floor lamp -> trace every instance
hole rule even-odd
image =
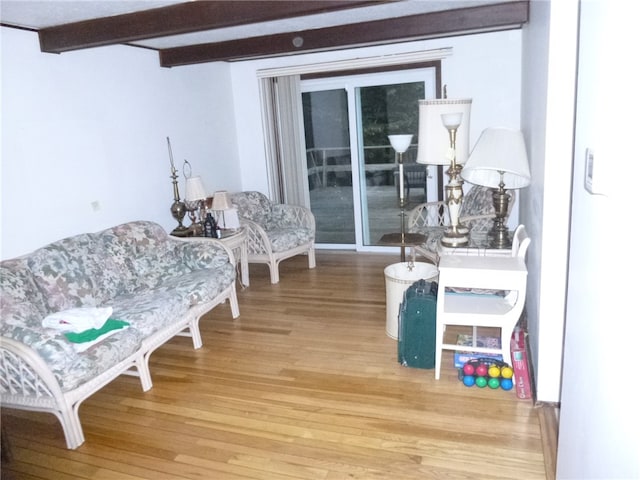
[[[511,248],[511,241],[507,225],[505,225],[509,202],[509,196],[506,190],[523,188],[530,184],[530,173],[523,133],[519,130],[504,128],[487,128],[482,133],[461,173],[462,177],[468,182],[493,188],[492,200],[496,213],[493,226],[489,234],[490,245],[494,248]]]
[[[401,251],[401,258],[403,262],[405,257],[404,251],[405,243],[405,216],[406,200],[404,194],[404,174],[403,153],[405,153],[410,146],[413,135],[411,134],[402,134],[398,135],[389,135],[388,137],[392,146],[396,153],[397,162],[399,166],[398,180],[399,182],[399,204],[401,211],[401,231],[400,235]]]
[[[178,222],[178,226],[171,232],[172,235],[182,237],[190,235],[190,229],[184,226],[182,222],[186,214],[186,208],[185,203],[181,201],[178,185],[178,177],[173,158],[172,149],[169,137],[167,137],[167,143],[168,147],[171,171],[171,175],[173,187],[174,200],[170,208],[170,212],[174,218]]]
[[[467,245],[469,241],[468,228],[459,223],[459,214],[462,206],[463,196],[463,180],[460,174],[463,165],[467,160],[469,149],[469,132],[471,99],[437,99],[435,100],[419,100],[419,130],[417,163],[436,165],[449,165],[447,172],[450,181],[445,187],[447,205],[449,212],[450,224],[441,240],[442,245],[449,247],[458,247]]]

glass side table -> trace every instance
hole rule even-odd
[[[450,255],[477,256],[488,256],[493,257],[512,256],[511,244],[508,248],[497,248],[491,247],[488,234],[476,235],[471,234],[470,236],[469,245],[462,247],[445,247],[439,240],[438,243],[437,252],[439,256]]]
[[[405,262],[406,257],[405,252],[405,248],[423,244],[426,240],[426,236],[418,233],[390,233],[382,236],[378,243],[379,245],[392,246],[400,246],[401,250],[401,262]]]

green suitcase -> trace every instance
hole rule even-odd
[[[405,291],[399,314],[398,339],[398,361],[404,366],[418,368],[430,369],[435,367],[435,341],[436,319],[437,282],[430,282],[423,279],[414,283]]]

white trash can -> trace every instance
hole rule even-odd
[[[387,266],[384,271],[386,284],[386,334],[397,341],[398,335],[398,321],[400,307],[404,297],[404,293],[412,284],[421,279],[435,281],[438,275],[438,270],[436,266],[430,263],[414,262],[402,262]]]

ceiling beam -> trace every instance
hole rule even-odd
[[[394,0],[325,0],[303,1],[277,0],[219,0],[213,1],[199,0],[132,13],[83,21],[40,29],[39,34],[41,52],[58,53],[92,47],[111,45],[145,39],[196,32],[206,30],[322,13],[378,4]]]
[[[238,40],[171,48],[160,50],[160,62],[162,67],[169,67],[208,62],[255,58],[352,47],[360,45],[382,44],[476,31],[483,31],[510,28],[518,28],[528,21],[528,8],[529,2],[525,0],[435,12],[339,26],[249,38]]]

